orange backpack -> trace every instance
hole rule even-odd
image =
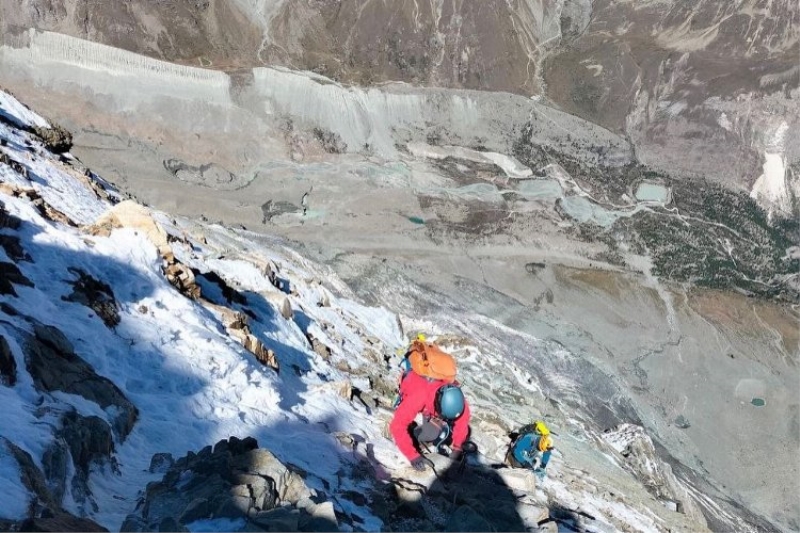
[[[455,381],[457,370],[455,360],[452,355],[443,351],[437,346],[433,344],[415,340],[411,346],[408,357],[412,370],[421,376],[444,381],[451,383]]]

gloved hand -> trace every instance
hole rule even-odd
[[[546,476],[546,471],[542,468],[537,468],[533,470],[534,474],[539,481],[543,481]]]
[[[458,448],[453,448],[451,452],[450,453],[449,457],[452,461],[453,462],[458,462],[462,460],[464,456],[464,454],[462,450]]]
[[[420,456],[411,461],[411,465],[413,469],[419,472],[424,472],[429,468],[433,468],[433,463],[429,460],[422,456]]]

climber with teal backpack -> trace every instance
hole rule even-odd
[[[412,343],[404,358],[404,362],[395,414],[390,424],[390,431],[397,446],[408,459],[415,470],[424,471],[432,466],[431,462],[420,453],[430,446],[443,455],[448,455],[454,461],[461,461],[463,457],[463,447],[469,434],[470,409],[459,384],[455,379],[456,367],[453,357],[419,335]],[[415,418],[422,413],[422,424],[415,424]]]
[[[543,480],[545,476],[545,471],[554,448],[550,430],[543,421],[538,420],[531,424],[524,426],[517,431],[511,434],[512,440],[507,453],[505,462],[509,466],[517,468],[531,468],[539,480]]]

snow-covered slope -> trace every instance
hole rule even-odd
[[[0,529],[44,515],[84,517],[117,531],[128,516],[140,512],[145,487],[163,476],[149,466],[155,453],[182,456],[232,436],[252,438],[302,475],[319,498],[332,502],[342,530],[491,527],[512,523],[529,529],[599,531],[703,530],[706,524],[694,489],[661,465],[650,444],[641,460],[666,481],[659,494],[647,488],[653,472],[640,473],[578,413],[543,390],[568,392],[576,386],[558,350],[485,319],[480,328],[464,333],[479,323],[452,315],[433,325],[362,304],[329,270],[305,260],[281,242],[262,235],[172,217],[124,199],[72,156],[52,154],[28,126],[48,123],[0,91],[0,381],[3,415],[0,419]],[[481,452],[469,458],[467,477],[446,480],[415,476],[385,434],[398,373],[396,351],[406,344],[406,332],[424,328],[457,356],[466,392],[474,407],[472,437]],[[539,486],[529,472],[499,468],[508,441],[505,434],[535,417],[546,417],[557,433],[557,450],[547,478]],[[521,360],[510,359],[499,340],[504,334],[554,360],[549,376],[531,375]],[[469,493],[482,483],[490,487],[492,499],[505,496],[505,512],[456,496]],[[185,525],[194,530],[257,528],[241,518],[219,522],[200,520]],[[720,511],[731,527],[748,525]],[[423,507],[408,512],[408,504],[421,501]]]

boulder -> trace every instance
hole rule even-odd
[[[498,470],[498,473],[505,484],[512,490],[520,494],[529,494],[534,492],[536,488],[536,478],[532,471],[528,469],[516,468],[506,468]]]
[[[190,453],[169,465],[171,458],[168,454],[157,454],[150,462],[159,469],[166,467],[166,471],[161,481],[148,484],[143,504],[137,512],[127,517],[124,527],[131,531],[158,530],[165,519],[170,518],[182,527],[199,519],[258,517],[263,522],[269,517],[276,518],[279,514],[264,514],[282,504],[292,504],[301,500],[306,501],[314,494],[305,484],[301,477],[281,463],[267,450],[259,449],[257,441],[250,437],[243,439],[233,437],[204,448],[197,453]],[[332,509],[321,507],[318,511],[328,518]],[[279,523],[290,526],[300,518],[294,517],[288,524],[284,521]],[[258,527],[270,529],[259,522]]]
[[[298,531],[309,532],[317,532],[321,533],[335,531],[339,531],[339,527],[338,523],[327,518],[314,516],[309,516],[301,514],[301,518],[298,527]]]
[[[291,471],[285,466],[270,452],[264,449],[257,449],[248,452],[236,458],[233,463],[233,468],[243,473],[257,474],[272,479],[275,483],[275,489],[280,503],[295,503],[299,500],[311,496],[311,492],[297,473]]]
[[[186,507],[178,519],[179,524],[188,524],[196,520],[205,519],[214,516],[215,508],[212,504],[212,500],[208,498],[194,498]]]
[[[198,298],[203,306],[219,313],[228,334],[235,339],[248,351],[253,354],[260,363],[271,368],[277,372],[280,372],[280,364],[274,351],[266,347],[256,336],[252,334],[248,325],[249,321],[249,317],[244,313],[209,302],[202,298]]]
[[[294,532],[299,530],[299,525],[301,517],[301,512],[289,505],[284,507],[280,507],[267,511],[258,512],[250,516],[250,520],[255,524],[264,530],[270,532]]]
[[[155,453],[151,459],[150,465],[148,469],[149,473],[166,473],[175,462],[175,461],[171,453]]]
[[[132,228],[143,234],[157,249],[166,250],[169,246],[166,232],[163,228],[152,216],[149,209],[131,200],[125,200],[115,205],[96,220],[94,224],[85,229],[90,233],[96,235],[109,235],[113,228]]]
[[[258,293],[275,308],[287,321],[293,317],[293,311],[290,300],[287,295],[281,292],[269,290],[270,291],[262,291]]]
[[[201,296],[201,288],[197,283],[192,269],[176,261],[173,256],[171,260],[165,259],[164,273],[168,281],[180,292],[190,299],[199,299]]]
[[[52,127],[34,126],[31,127],[31,132],[41,138],[47,148],[52,152],[58,154],[68,152],[71,148],[73,143],[72,134],[60,125],[53,124]]]
[[[307,338],[314,352],[318,354],[322,359],[327,361],[331,355],[331,350],[323,343],[311,334],[307,334]]]
[[[254,503],[251,497],[234,494],[225,499],[217,509],[213,516],[216,518],[230,518],[235,519],[245,517],[247,516],[249,511],[254,508]]]
[[[79,303],[92,309],[101,319],[107,327],[114,328],[120,323],[119,306],[111,288],[108,284],[94,278],[83,270],[72,267],[68,270],[78,278],[72,282],[73,292],[69,295],[62,298],[66,301]]]

